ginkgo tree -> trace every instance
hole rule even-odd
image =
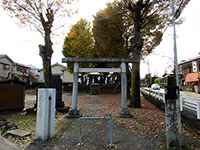
[[[132,64],[131,89],[131,105],[137,107],[141,107],[140,98],[140,61],[143,56],[149,54],[155,47],[159,45],[162,39],[163,34],[167,27],[171,24],[172,18],[178,20],[183,10],[190,0],[174,0],[175,8],[175,12],[173,15],[171,12],[171,8],[172,0],[121,0],[122,4],[122,10],[126,12],[124,12],[124,18],[128,18],[129,22],[131,19],[131,26],[127,26],[127,32],[126,32],[128,39],[129,57],[135,60],[137,62]],[[123,24],[127,24],[125,19]]]
[[[120,3],[116,1],[107,4],[105,8],[97,12],[95,16],[94,15],[93,26],[93,34],[95,42],[95,47],[97,54],[98,57],[124,57],[124,58],[128,56],[128,52],[126,48],[124,46],[124,41],[122,37],[124,32],[123,22],[122,20],[123,14],[121,8],[121,3]]]
[[[68,22],[65,22],[67,16],[74,14],[77,10],[76,6],[77,0],[1,0],[0,5],[5,9],[3,10],[7,11],[10,16],[16,18],[17,21],[22,24],[28,25],[32,27],[41,34],[44,39],[44,45],[39,45],[40,51],[40,55],[42,58],[43,63],[44,75],[45,85],[48,87],[52,86],[51,85],[52,74],[51,69],[51,60],[53,52],[52,44],[53,46],[52,37],[51,38],[53,30],[59,28]]]
[[[94,48],[94,41],[91,28],[91,24],[86,20],[85,19],[81,19],[75,23],[71,28],[68,34],[66,35],[63,46],[63,55],[66,57],[79,57],[90,58],[95,57],[96,53],[95,49]],[[68,66],[69,70],[72,71],[72,65],[70,64]],[[81,64],[81,66],[87,66],[87,64]]]

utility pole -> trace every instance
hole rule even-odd
[[[173,21],[172,19],[173,25],[173,37],[174,41],[173,39],[174,45],[174,65],[176,80],[176,85],[178,89],[177,96],[177,100],[176,105],[178,118],[179,134],[181,134],[182,130],[181,118],[180,105],[180,91],[179,91],[180,89],[179,74],[178,66],[177,51],[176,33],[176,29],[175,16],[174,17],[175,13],[175,4],[174,0],[172,0],[172,5]]]
[[[173,19],[172,17],[173,32],[173,43],[174,57],[174,65],[176,80],[176,84],[178,88],[179,86],[179,81],[178,68],[177,53],[177,49],[176,34],[176,26],[175,19],[176,19],[174,15],[175,15],[175,5],[174,0],[172,0],[172,6],[171,4],[172,10]]]
[[[175,19],[176,21],[175,14],[175,5],[174,0],[171,0],[172,16],[173,37],[173,41],[174,59],[174,64],[175,76],[171,76],[167,77],[166,93],[165,98],[165,111],[166,129],[167,149],[172,149],[181,150],[182,144],[181,131],[182,133],[181,116],[180,107],[179,88],[179,79],[178,72],[177,53],[176,34],[176,28]]]

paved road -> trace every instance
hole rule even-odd
[[[192,92],[181,91],[183,92],[180,93],[184,93],[182,94],[193,97],[198,98],[200,98],[200,94]],[[200,99],[199,99],[199,100],[200,100]]]
[[[182,112],[182,116],[184,120],[185,118],[188,124],[189,122],[189,125],[193,128],[198,129],[196,130],[200,130],[200,119],[197,119],[197,112],[186,108],[184,107],[183,111]],[[200,94],[199,94],[192,92],[181,92],[181,95],[186,98],[187,96],[187,99],[191,99],[193,101],[200,101]]]

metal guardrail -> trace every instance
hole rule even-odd
[[[142,88],[141,91],[142,93],[156,98],[158,100],[164,103],[165,103],[165,91],[163,90],[159,91],[161,90],[154,90],[150,88]]]
[[[186,95],[182,92],[180,92],[180,109],[182,112],[185,108],[195,112],[197,116],[197,119],[200,119],[200,96],[199,98],[197,97],[188,96]],[[158,90],[154,90],[150,88],[141,88],[142,95],[143,94],[148,95],[153,97],[157,100],[158,100],[163,103],[165,103],[165,93],[164,89]]]
[[[180,110],[183,111],[184,109],[185,108],[193,111],[196,112],[197,118],[198,119],[200,119],[200,98],[194,97],[183,95],[181,93],[180,98]]]

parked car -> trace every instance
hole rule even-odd
[[[152,84],[151,87],[151,89],[156,90],[160,90],[160,85],[156,84]]]

